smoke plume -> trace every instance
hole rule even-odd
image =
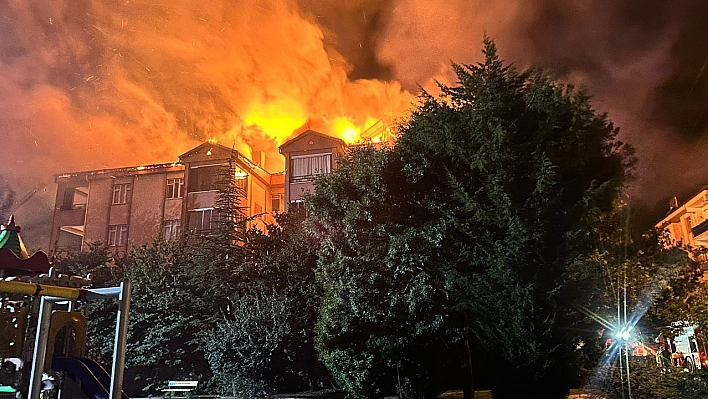
[[[449,62],[472,63],[480,60],[481,41],[485,34],[496,41],[502,57],[522,68],[533,65],[551,69],[562,79],[588,89],[598,110],[605,111],[622,130],[622,139],[636,146],[640,157],[639,178],[631,192],[634,199],[653,205],[673,195],[685,195],[708,182],[703,154],[708,123],[708,32],[703,28],[708,1],[608,0],[571,1],[393,0],[217,0],[207,3],[195,1],[0,0],[0,127],[3,156],[0,173],[17,193],[14,210],[26,236],[29,247],[44,247],[54,201],[53,173],[174,161],[178,155],[202,141],[215,140],[249,155],[253,150],[266,151],[266,167],[273,172],[284,168],[276,147],[304,125],[350,140],[379,119],[391,123],[405,116],[419,88],[434,89],[436,81],[455,84]]]

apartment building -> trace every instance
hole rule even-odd
[[[706,186],[680,205],[675,197],[671,202],[669,212],[655,227],[660,230],[663,243],[667,246],[680,246],[696,248],[704,247],[708,247],[708,186]]]
[[[345,152],[346,146],[344,141],[312,130],[308,130],[279,146],[280,153],[284,156],[286,168],[285,175],[286,181],[284,194],[286,209],[291,206],[299,206],[305,193],[311,191],[314,187],[313,180],[316,175],[330,173],[336,166],[336,159]]]
[[[344,151],[345,143],[341,140],[314,131],[308,130],[282,145],[279,152],[285,157],[285,171],[271,172],[264,169],[260,160],[255,162],[232,149],[215,143],[206,142],[179,156],[179,162],[67,173],[56,175],[57,191],[49,249],[54,253],[85,249],[89,243],[101,242],[118,252],[150,242],[157,238],[172,240],[182,239],[185,232],[200,234],[210,232],[218,222],[218,213],[215,208],[219,191],[217,185],[231,158],[234,162],[236,183],[245,194],[240,205],[248,216],[255,216],[254,224],[272,223],[274,214],[285,210],[290,203],[299,204],[304,193],[313,187],[312,181],[316,175],[331,172],[336,166],[336,157]]]

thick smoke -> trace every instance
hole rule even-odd
[[[227,0],[205,3],[191,0],[161,1],[80,1],[0,0],[0,131],[5,132],[3,143],[5,158],[0,170],[21,198],[13,211],[27,232],[50,225],[54,194],[53,173],[169,161],[201,141],[216,140],[249,156],[253,150],[266,152],[266,168],[272,171],[283,170],[282,158],[276,148],[303,124],[333,135],[348,128],[365,128],[378,119],[392,121],[403,116],[415,98],[397,83],[370,79],[350,79],[351,64],[331,46],[325,45],[324,34],[317,22],[307,19],[289,0]]]
[[[345,25],[337,17],[342,11],[326,2],[302,0],[337,37],[347,35],[348,39],[336,42],[349,47],[339,51],[364,59],[354,70],[366,77],[390,77],[401,83],[404,88],[413,90],[418,86],[434,88],[434,80],[455,84],[449,62],[472,63],[480,60],[481,40],[485,34],[495,40],[503,57],[520,68],[539,66],[552,71],[561,78],[590,91],[596,109],[607,114],[621,129],[621,139],[632,144],[639,155],[638,178],[630,193],[632,200],[666,211],[668,198],[675,196],[684,197],[708,183],[708,162],[705,158],[708,115],[708,32],[705,28],[708,6],[707,0],[682,0],[670,2],[656,0],[526,1],[443,0],[432,2],[422,0],[348,1]],[[363,50],[357,49],[355,44],[370,46]]]
[[[641,162],[632,197],[652,205],[674,195],[685,195],[708,182],[708,173],[703,156],[708,118],[708,32],[703,28],[708,1],[608,0],[575,1],[389,0],[223,0],[206,3],[193,0],[154,1],[42,0],[0,0],[0,128],[3,152],[0,173],[17,193],[15,212],[25,234],[46,235],[54,199],[53,173],[170,161],[202,140],[213,139],[250,155],[251,150],[267,151],[268,170],[282,170],[282,159],[275,148],[304,123],[334,135],[340,122],[364,128],[372,118],[391,121],[404,115],[419,87],[434,88],[435,80],[455,84],[449,62],[472,63],[480,60],[481,41],[485,34],[496,40],[502,57],[522,68],[535,64],[555,71],[561,78],[587,88],[594,96],[595,108],[607,112],[622,130],[622,139],[637,147]],[[47,238],[26,238],[31,247],[43,246]]]

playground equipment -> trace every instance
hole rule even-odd
[[[57,274],[45,254],[40,253],[29,256],[19,235],[20,229],[12,217],[7,225],[0,225],[0,279],[0,291],[8,296],[1,299],[0,316],[0,358],[24,358],[24,365],[31,364],[28,392],[29,399],[40,399],[44,372],[50,370],[66,373],[72,380],[81,380],[81,389],[87,397],[107,399],[128,399],[122,391],[131,285],[128,280],[115,287],[92,289],[90,279]],[[76,304],[115,297],[119,301],[111,372],[110,376],[98,363],[84,357],[85,345],[86,318],[83,313],[74,310]],[[53,356],[58,338],[63,331],[65,335],[62,340],[66,357]],[[59,302],[67,304],[68,310],[53,309]],[[29,346],[32,329],[36,329],[33,344]],[[9,301],[9,296],[20,297],[26,299]],[[31,358],[26,353],[28,346],[32,353]],[[36,319],[36,326],[32,323]]]

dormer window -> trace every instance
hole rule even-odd
[[[293,182],[300,182],[312,180],[316,175],[327,174],[331,173],[332,154],[317,154],[313,155],[293,156],[291,159],[292,169],[291,178]]]
[[[223,174],[227,167],[224,165],[209,165],[207,166],[195,166],[191,168],[189,172],[188,185],[189,192],[207,191],[218,190],[220,181],[224,179]]]

